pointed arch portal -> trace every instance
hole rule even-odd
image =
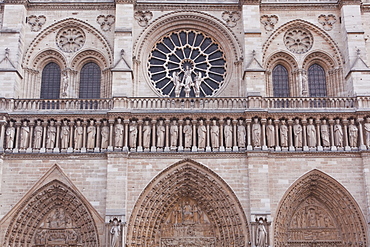
[[[131,247],[135,246],[166,247],[182,246],[193,247],[197,246],[210,247],[233,247],[247,246],[250,239],[246,217],[236,196],[227,184],[217,175],[206,167],[190,160],[185,160],[166,169],[153,179],[140,196],[135,206],[128,225],[127,245]]]
[[[367,246],[366,231],[366,224],[362,212],[354,199],[346,189],[341,184],[331,177],[322,172],[317,170],[313,170],[302,177],[292,185],[281,201],[276,218],[274,236],[274,246],[278,247],[287,246],[297,247],[300,246],[322,246],[326,247],[355,246]]]

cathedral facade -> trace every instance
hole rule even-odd
[[[370,246],[370,99],[370,3],[366,0],[261,0],[184,0],[158,1],[148,0],[81,0],[59,1],[37,0],[3,0],[0,4],[0,240],[0,246],[9,247],[253,247],[283,246],[360,247]]]

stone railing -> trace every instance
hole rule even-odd
[[[143,111],[147,110],[152,111],[180,111],[200,111],[204,110],[217,112],[221,110],[228,111],[265,110],[274,109],[295,110],[302,109],[306,110],[327,109],[346,109],[350,108],[355,109],[370,109],[370,97],[352,97],[330,98],[311,98],[307,97],[295,98],[278,98],[250,96],[248,97],[214,98],[171,98],[137,97],[116,97],[109,99],[55,99],[51,100],[43,99],[0,99],[0,111],[11,112],[38,111],[37,113],[53,111],[99,110],[106,111],[112,110],[135,111]]]

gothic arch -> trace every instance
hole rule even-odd
[[[64,241],[72,246],[84,246],[99,247],[99,243],[98,232],[92,214],[86,205],[85,200],[70,187],[58,180],[53,180],[32,193],[27,199],[22,202],[13,216],[6,233],[3,246],[36,246],[49,246],[47,241],[52,241],[53,237],[59,237],[58,242]]]
[[[227,184],[216,174],[208,168],[200,164],[190,160],[184,160],[169,167],[163,171],[149,183],[138,199],[131,215],[128,227],[127,242],[128,246],[132,247],[137,246],[173,246],[175,242],[177,247],[182,244],[186,247],[186,239],[190,237],[201,246],[213,246],[217,247],[230,246],[247,246],[250,239],[248,226],[246,218],[242,208],[236,196]],[[192,214],[187,211],[185,207],[192,207]],[[178,209],[182,212],[175,217],[175,216]],[[202,218],[198,217],[202,211]],[[185,233],[178,233],[185,229]]]
[[[285,246],[300,246],[315,243],[321,246],[344,246],[367,246],[367,226],[361,210],[356,202],[349,192],[338,182],[333,178],[318,170],[312,170],[303,176],[294,183],[285,194],[279,205],[274,226],[274,245],[278,247]]]

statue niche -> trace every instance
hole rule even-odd
[[[164,247],[179,246],[196,247],[200,246],[205,247],[214,247],[216,241],[214,228],[206,214],[197,202],[189,198],[182,198],[170,209],[166,219],[161,225],[161,246]]]
[[[83,246],[81,240],[79,228],[75,227],[72,220],[71,216],[61,207],[57,207],[50,212],[42,221],[39,227],[36,232],[34,239],[34,243],[33,247],[57,247],[61,246],[66,247],[72,247]]]

